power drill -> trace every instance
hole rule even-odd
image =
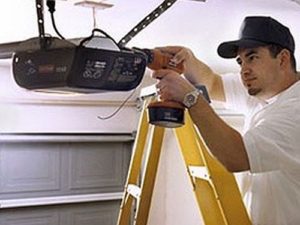
[[[148,108],[148,113],[149,123],[159,126],[170,128],[174,128],[182,126],[184,123],[184,114],[185,108],[181,103],[173,101],[154,101],[149,104],[147,108]],[[182,63],[175,65],[170,64],[170,61],[173,56],[172,54],[164,53],[157,49],[141,49],[147,56],[147,67],[153,70],[164,69],[170,69],[175,71],[179,73],[179,74],[183,73],[184,68]]]

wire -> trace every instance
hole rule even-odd
[[[46,4],[47,4],[49,12],[50,12],[51,16],[52,25],[56,33],[60,38],[64,40],[65,38],[61,35],[56,26],[55,21],[54,15],[55,9],[55,0],[47,0]]]
[[[79,46],[81,46],[86,42],[90,40],[95,37],[95,32],[98,32],[102,34],[106,37],[112,40],[117,47],[119,47],[117,43],[112,37],[102,30],[98,28],[96,28],[92,30],[92,34],[84,39],[80,42]]]
[[[51,19],[53,27],[56,33],[61,39],[65,40],[65,38],[61,35],[56,26],[54,17],[54,13],[51,13]]]
[[[114,112],[107,116],[97,116],[98,119],[105,120],[109,119],[115,116],[124,106],[133,95],[135,93],[136,89],[135,88],[132,92],[121,104]]]
[[[92,8],[93,12],[93,27],[94,29],[97,28],[97,22],[96,15],[96,11],[95,7]]]

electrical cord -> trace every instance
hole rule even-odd
[[[107,116],[97,116],[98,119],[105,120],[109,119],[115,116],[124,106],[133,95],[135,93],[136,89],[135,88],[132,92],[121,104],[114,112]]]
[[[85,38],[80,42],[79,46],[81,46],[86,42],[94,38],[95,36],[95,32],[98,32],[102,34],[106,37],[110,39],[114,42],[115,45],[119,47],[117,43],[112,37],[102,30],[98,28],[96,28],[92,30],[92,34],[89,36]]]
[[[65,40],[65,38],[61,35],[56,26],[54,17],[54,13],[51,13],[51,19],[53,27],[56,33],[61,39]]]
[[[56,33],[60,38],[64,40],[65,39],[58,30],[55,23],[54,13],[55,11],[55,0],[47,0],[46,4],[47,4],[49,12],[50,12],[51,16],[52,25]]]
[[[59,32],[56,26],[54,15],[55,9],[55,0],[47,0],[47,4],[49,12],[50,12],[51,16],[52,25],[56,33],[60,38],[64,40],[65,39],[63,35]],[[95,38],[95,32],[98,32],[102,34],[106,37],[110,39],[114,42],[114,44],[120,48],[119,44],[115,41],[112,37],[102,30],[98,28],[94,28],[92,31],[92,34],[88,37],[82,40],[79,45],[82,46],[85,42],[91,40],[94,36]]]

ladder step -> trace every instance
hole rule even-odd
[[[189,166],[188,169],[191,176],[194,177],[205,180],[210,181],[210,176],[209,176],[207,168],[203,166]]]
[[[133,184],[129,184],[127,188],[127,193],[128,193],[132,196],[137,199],[140,198],[141,192],[141,188],[138,186]]]

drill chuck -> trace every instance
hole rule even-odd
[[[175,65],[172,63],[170,63],[172,58],[173,58],[173,55],[168,53],[162,52],[158,49],[140,49],[147,57],[147,67],[153,70],[166,69],[170,69],[177,72],[178,73],[183,73],[183,63],[178,63],[180,64]]]

